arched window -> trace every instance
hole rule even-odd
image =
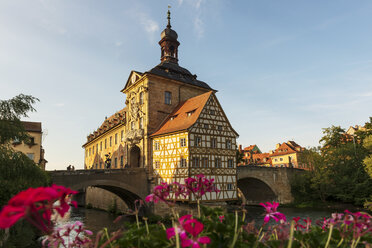
[[[174,46],[170,46],[170,52],[172,57],[175,57],[175,50]]]

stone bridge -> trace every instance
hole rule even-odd
[[[237,166],[237,183],[238,187],[244,195],[247,204],[258,204],[261,202],[272,201],[276,201],[283,204],[293,202],[293,197],[291,193],[290,181],[292,177],[296,174],[303,173],[304,171],[299,169],[291,168],[270,167],[254,166]]]
[[[135,199],[144,199],[149,194],[151,185],[147,177],[146,169],[142,168],[127,168],[123,169],[109,169],[65,171],[51,171],[52,182],[59,185],[63,185],[81,193],[74,196],[80,205],[85,205],[85,189],[91,186],[104,189],[113,193],[122,199],[126,203],[129,208],[133,209]],[[237,169],[237,183],[238,187],[244,196],[247,204],[257,204],[261,202],[272,201],[276,201],[280,203],[290,203],[293,199],[291,192],[290,181],[295,174],[302,173],[303,170],[291,168],[281,168],[254,166],[239,166]]]
[[[146,172],[144,168],[127,168],[123,169],[87,170],[65,171],[52,171],[50,172],[53,184],[65,186],[80,192],[80,193],[75,196],[75,200],[77,200],[79,205],[85,205],[85,189],[90,186],[105,189],[115,194],[123,200],[127,204],[129,208],[134,209],[133,203],[136,199],[140,199],[144,200],[149,193],[149,185]]]

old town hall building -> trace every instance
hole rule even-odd
[[[214,178],[220,193],[210,193],[202,200],[223,201],[237,199],[236,170],[236,139],[238,135],[229,122],[216,96],[216,91],[178,64],[178,49],[179,45],[177,33],[171,27],[169,10],[168,13],[168,24],[161,34],[159,44],[161,48],[161,63],[150,70],[145,72],[131,71],[125,86],[121,91],[126,95],[125,107],[104,121],[100,128],[87,137],[87,142],[82,146],[85,150],[85,169],[102,169],[109,168],[113,169],[141,167],[146,169],[149,177],[154,179],[154,183],[177,181],[182,183],[185,178],[202,173],[209,178]]]

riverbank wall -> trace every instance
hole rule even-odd
[[[111,211],[115,209],[119,212],[126,212],[128,209],[128,207],[123,200],[116,195],[107,190],[95,187],[87,187],[85,193],[85,207],[90,207],[99,209],[107,211]]]

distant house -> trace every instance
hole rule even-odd
[[[356,127],[350,126],[346,132],[346,134],[354,136],[352,135],[354,135],[356,131],[364,131],[367,129],[364,127],[359,125],[355,125],[355,126]]]
[[[45,166],[47,162],[44,157],[44,150],[42,146],[42,127],[41,122],[30,122],[22,121],[23,124],[26,132],[27,132],[30,137],[30,141],[27,143],[21,142],[17,139],[13,140],[12,144],[15,151],[17,151],[21,152],[25,154],[32,160],[37,164],[44,170],[45,170]]]
[[[271,162],[273,167],[283,167],[304,168],[306,167],[298,163],[298,154],[303,151],[304,148],[303,148],[295,142],[293,141],[289,141],[281,144],[280,143],[276,145],[276,150],[270,153]]]
[[[298,154],[303,151],[303,148],[294,141],[289,141],[281,144],[277,144],[275,150],[268,153],[262,153],[260,149],[255,145],[251,145],[243,149],[240,144],[239,148],[239,152],[243,154],[242,162],[238,164],[238,166],[247,165],[261,166],[272,167],[285,167],[306,169],[306,166],[298,163]]]

